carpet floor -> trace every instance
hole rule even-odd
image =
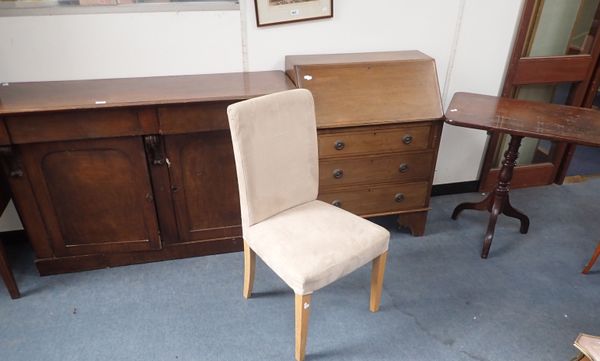
[[[465,210],[456,222],[449,217],[457,203],[482,199],[480,193],[433,197],[425,237],[412,237],[405,231],[395,230],[393,217],[375,219],[392,232],[381,310],[374,315],[368,311],[370,267],[365,266],[313,295],[306,360],[457,360],[474,361],[539,360],[568,360],[577,353],[571,344],[579,332],[600,335],[600,263],[589,276],[580,273],[600,238],[600,179],[582,183],[511,191],[512,203],[530,216],[530,232],[524,236],[518,232],[518,221],[503,216],[499,220],[489,259],[480,259],[481,244],[487,221],[487,213]],[[12,249],[13,268],[24,298],[13,301],[0,286],[0,361],[62,360],[214,360],[293,360],[294,335],[293,292],[258,259],[253,299],[242,299],[242,253],[237,253],[186,259],[43,277],[36,275],[31,249]]]

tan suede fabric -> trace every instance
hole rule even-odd
[[[250,226],[284,210],[305,202],[316,199],[318,190],[318,152],[313,98],[309,90],[299,89],[269,95],[233,104],[228,107],[228,113],[236,164],[241,206],[242,224],[244,231]]]
[[[318,184],[318,154],[316,126],[313,97],[307,89],[297,89],[256,98],[231,105],[228,110],[239,188],[242,218],[243,236],[253,251],[299,295],[309,294],[362,266],[387,250],[390,236],[387,230],[351,213],[317,200]]]
[[[244,236],[249,245],[264,262],[298,294],[309,294],[335,281],[369,262],[387,250],[390,236],[387,230],[365,219],[326,203],[315,200],[287,210],[250,227]]]

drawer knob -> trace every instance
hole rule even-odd
[[[396,202],[398,202],[399,203],[404,201],[405,197],[403,193],[397,193],[394,198]]]
[[[408,145],[412,143],[413,139],[412,135],[408,134],[406,135],[404,135],[402,139],[403,143]]]
[[[342,169],[335,169],[333,172],[333,177],[336,179],[341,179],[343,177],[344,173]]]
[[[339,140],[337,140],[334,145],[335,149],[338,150],[343,150],[345,146],[345,143],[343,141]]]
[[[337,207],[341,208],[342,204],[343,203],[339,200],[335,200],[331,202],[332,205]]]
[[[403,163],[401,164],[400,164],[399,168],[399,172],[403,173],[407,172],[409,168],[408,164],[404,163]]]

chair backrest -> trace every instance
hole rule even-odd
[[[251,226],[280,212],[306,202],[316,199],[318,191],[318,155],[316,125],[313,96],[309,91],[304,89],[297,89],[259,97],[233,104],[228,107],[228,114],[235,159],[241,206],[242,224],[244,232]]]

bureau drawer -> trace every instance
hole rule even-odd
[[[364,216],[412,210],[423,209],[428,205],[428,192],[429,188],[427,182],[407,183],[409,184],[347,188],[343,190],[320,193],[318,199],[331,204],[337,205],[346,210],[359,215]]]
[[[360,130],[323,131],[318,135],[319,151],[320,157],[327,157],[351,155],[379,153],[386,153],[406,151],[421,150],[429,148],[430,142],[431,124],[423,124],[425,125],[387,128],[372,127]]]
[[[320,187],[324,188],[333,186],[354,184],[361,183],[402,182],[422,180],[429,180],[432,169],[433,151],[425,151],[427,152],[413,153],[408,154],[400,153],[378,156],[354,158],[330,158],[320,161],[319,167],[320,171]]]

